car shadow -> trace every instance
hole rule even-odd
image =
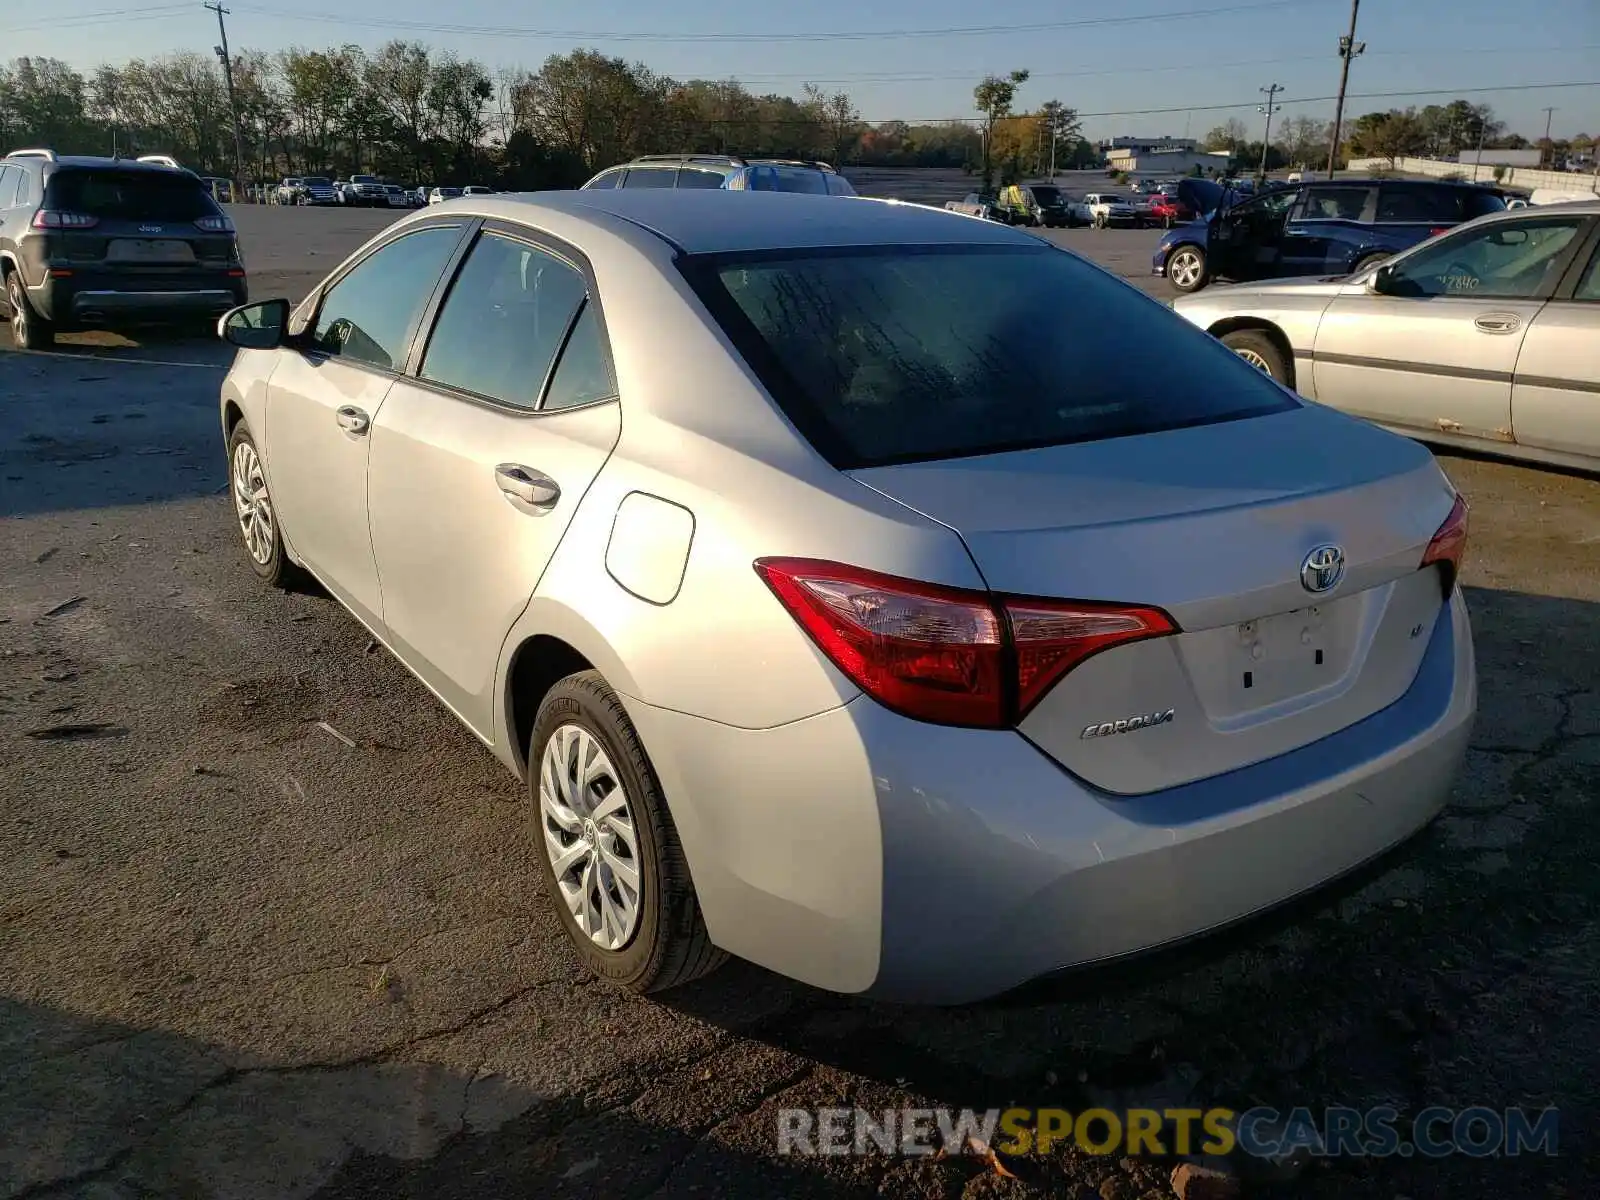
[[[220,340],[157,334],[126,337],[86,334],[65,336],[54,350],[32,354],[0,349],[0,395],[5,398],[7,437],[0,441],[0,518],[155,502],[214,493],[226,487],[226,473],[218,412],[219,387],[234,352]]]

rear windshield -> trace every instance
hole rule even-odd
[[[1265,376],[1199,329],[1072,254],[1044,246],[899,246],[690,257],[681,261],[691,283],[788,417],[836,468],[850,469],[1128,436],[1288,410],[1297,404]]]
[[[331,186],[330,181],[322,177],[309,177],[303,180],[303,183],[310,186]]]
[[[1059,190],[1052,186],[1036,186],[1031,188],[1034,199],[1041,205],[1056,205],[1062,202]]]
[[[1487,189],[1398,184],[1385,184],[1380,188],[1377,221],[1433,223],[1457,223],[1490,213],[1504,210],[1506,206],[1502,197]]]
[[[379,182],[376,177],[369,175],[351,175],[351,183],[375,184]]]
[[[748,168],[747,190],[761,190],[824,195],[828,193],[827,177],[822,172],[804,167],[757,165]]]
[[[47,202],[51,208],[111,219],[174,221],[191,221],[220,212],[200,179],[163,172],[64,169],[52,174],[48,185]]]

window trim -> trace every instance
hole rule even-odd
[[[290,317],[289,330],[292,337],[301,338],[315,329],[328,293],[354,271],[384,249],[406,237],[436,229],[456,229],[457,240],[432,291],[406,333],[404,352],[398,368],[383,368],[374,364],[330,354],[308,345],[296,347],[299,352],[318,361],[338,361],[346,366],[391,379],[401,378],[414,357],[419,334],[429,323],[440,292],[442,282],[453,277],[469,239],[467,235],[481,223],[481,219],[452,216],[423,221],[394,231],[377,242],[358,250],[337,267],[301,304]]]
[[[1565,260],[1554,276],[1555,282],[1545,284],[1528,296],[1478,295],[1393,296],[1388,299],[1430,302],[1453,301],[1511,303],[1548,302],[1565,288],[1569,291],[1577,285],[1572,265],[1583,249],[1593,243],[1595,219],[1591,214],[1536,213],[1530,210],[1512,210],[1524,215],[1509,219],[1498,219],[1478,227],[1474,222],[1464,222],[1445,234],[1418,243],[1414,250],[1437,249],[1445,244],[1468,239],[1491,227],[1528,221],[1540,223],[1564,223],[1576,215],[1591,225],[1588,232],[1581,226],[1575,235],[1559,253],[1558,262]],[[1415,255],[1409,251],[1403,256],[1395,256],[1395,265],[1402,265]]]
[[[592,266],[586,256],[568,243],[537,230],[499,218],[477,221],[472,234],[459,249],[424,313],[425,318],[413,340],[402,379],[441,396],[519,418],[553,417],[615,403],[621,399],[610,335]],[[438,317],[473,247],[486,235],[500,236],[550,255],[577,271],[585,283],[585,298],[573,312],[537,393],[534,407],[528,408],[420,375],[421,366],[436,329]],[[582,404],[546,411],[543,406],[551,382],[580,316],[590,305],[594,309],[604,362],[614,386],[613,395]]]

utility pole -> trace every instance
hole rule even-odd
[[[214,48],[222,63],[230,110],[234,142],[234,187],[242,190],[244,183],[242,137],[238,105],[235,90],[231,59],[228,47],[224,18],[230,11],[223,7],[221,0],[214,3],[206,3],[202,6],[217,14],[220,38],[220,44]],[[240,197],[234,197],[236,203]]]
[[[1327,173],[1330,180],[1334,178],[1341,139],[1343,113],[1351,60],[1365,51],[1365,43],[1356,43],[1355,36],[1360,0],[1352,0],[1349,30],[1348,34],[1340,39],[1338,53],[1342,61],[1341,74],[1327,168]]]
[[[1539,167],[1543,168],[1545,164],[1546,145],[1550,147],[1551,165],[1554,166],[1554,158],[1553,145],[1550,138],[1554,107],[1546,107],[1544,110],[1547,118],[1543,142],[1540,147],[1541,154]]]
[[[1265,127],[1262,153],[1257,177],[1259,182],[1265,180],[1268,151],[1270,147],[1270,133],[1272,117],[1276,107],[1275,96],[1284,89],[1274,82],[1270,87],[1258,89],[1268,97],[1266,104],[1257,110],[1265,114]]]

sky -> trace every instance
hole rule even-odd
[[[593,0],[549,9],[493,0],[455,0],[446,7],[427,0],[226,0],[231,48],[319,47],[353,42],[370,50],[397,36],[477,59],[489,67],[537,67],[546,57],[586,45],[678,78],[738,78],[754,91],[798,94],[805,82],[850,95],[867,121],[973,117],[972,87],[984,74],[1029,69],[1015,106],[1022,111],[1054,98],[1081,112],[1086,136],[1201,136],[1232,116],[1258,128],[1262,87],[1281,84],[1279,116],[1331,118],[1339,71],[1337,43],[1348,27],[1351,0],[1119,0],[1115,3],[1009,0],[1003,5],[972,5],[969,0],[876,0],[871,7],[849,0],[760,5],[743,0],[679,0],[670,7],[641,0]],[[1600,0],[1363,0],[1356,35],[1368,48],[1352,65],[1348,113],[1466,99],[1490,104],[1511,129],[1532,138],[1543,136],[1548,106],[1553,136],[1600,135]],[[0,61],[25,54],[58,57],[79,68],[182,49],[209,52],[216,42],[216,18],[196,0],[64,0],[45,9],[17,4],[0,13]]]

